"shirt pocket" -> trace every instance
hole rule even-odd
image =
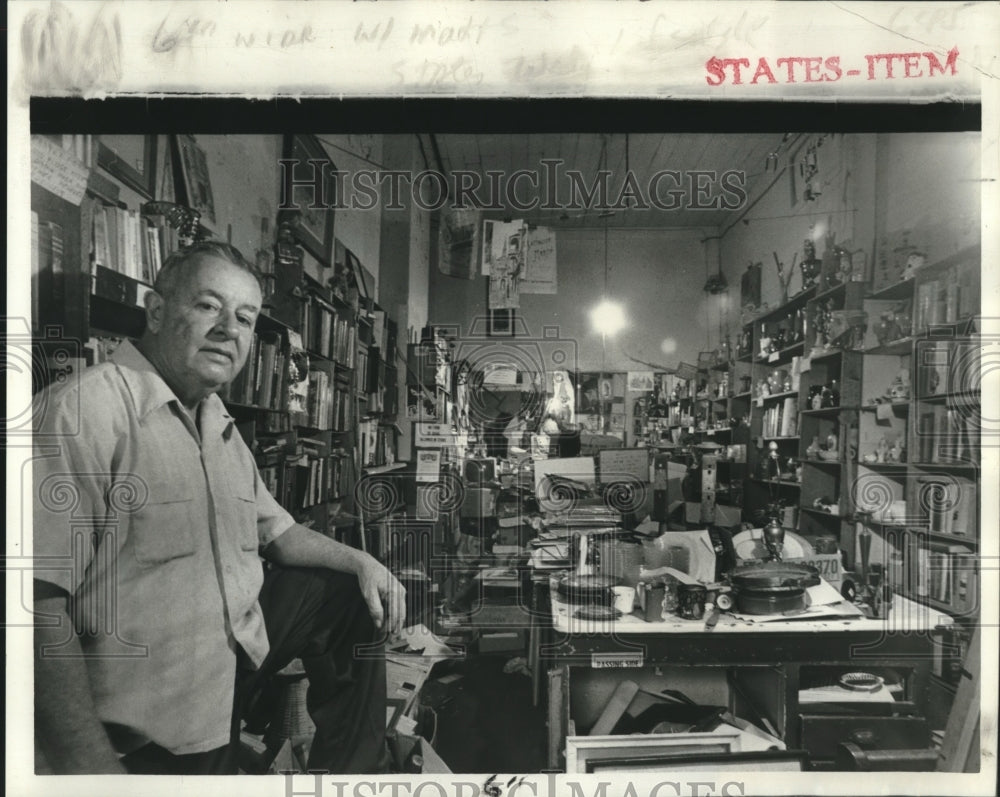
[[[197,520],[194,516],[194,499],[192,495],[181,493],[172,494],[156,491],[134,517],[130,534],[137,562],[143,566],[155,566],[176,559],[193,555],[195,551],[195,539],[194,534]]]
[[[257,551],[259,546],[257,527],[257,511],[256,498],[252,479],[240,478],[238,474],[230,472],[228,480],[231,500],[236,527],[236,535],[240,548],[245,551]]]

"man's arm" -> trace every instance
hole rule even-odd
[[[35,613],[58,617],[59,625],[35,626],[34,651],[35,737],[51,768],[58,774],[121,774],[125,772],[97,715],[89,684],[83,652],[67,612],[67,598],[62,590],[45,582],[35,581]],[[44,646],[60,646],[60,657],[42,657]],[[71,638],[67,643],[67,632]]]
[[[405,590],[389,570],[368,554],[339,542],[298,524],[294,524],[278,537],[264,549],[264,556],[277,564],[285,566],[318,567],[354,574],[358,577],[360,588],[376,627],[385,628],[390,637],[401,629],[406,618]]]

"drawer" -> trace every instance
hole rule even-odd
[[[930,737],[927,721],[923,717],[903,716],[837,716],[801,715],[801,747],[808,750],[813,759],[830,760],[835,758],[838,745],[844,742],[851,742],[865,749],[912,749],[929,747]]]

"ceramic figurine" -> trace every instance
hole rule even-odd
[[[765,325],[761,324],[761,336],[759,341],[760,347],[760,358],[766,358],[773,350],[771,338],[767,334]]]
[[[876,461],[880,463],[885,463],[889,461],[887,457],[889,453],[890,447],[887,440],[884,435],[877,444],[876,449]]]
[[[891,444],[887,453],[887,462],[896,463],[900,463],[900,448],[899,441],[897,440]]]
[[[820,448],[818,436],[814,436],[812,441],[806,450],[807,457],[812,458],[818,458]]]
[[[810,239],[805,239],[803,246],[803,259],[800,266],[803,290],[814,287],[819,276],[820,272],[821,261],[816,258],[815,243]]]

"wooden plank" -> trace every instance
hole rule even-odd
[[[618,684],[588,735],[606,735],[611,733],[639,690],[638,684],[630,680],[623,680]]]
[[[564,665],[548,670],[548,706],[547,710],[548,740],[548,768],[555,771],[562,769],[560,758],[566,734],[564,724],[565,720],[569,715],[568,682],[568,667]]]
[[[937,770],[947,772],[961,772],[978,771],[975,746],[978,742],[980,717],[980,630],[978,626],[974,631],[964,663],[960,681],[946,727],[938,762]]]

